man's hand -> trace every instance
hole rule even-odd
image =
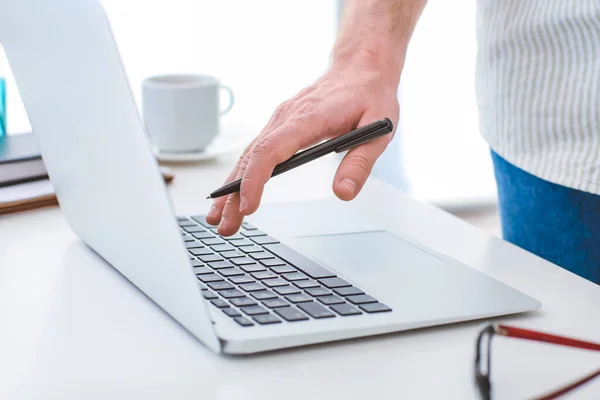
[[[219,233],[226,236],[234,234],[240,227],[244,217],[253,214],[258,208],[262,197],[264,186],[271,176],[275,166],[285,161],[299,151],[320,142],[346,133],[356,128],[387,117],[397,126],[399,115],[397,91],[408,38],[424,5],[424,0],[375,0],[367,2],[349,0],[345,12],[344,27],[334,50],[334,58],[331,68],[318,81],[278,107],[268,124],[242,155],[226,182],[242,178],[241,192],[216,199],[207,217],[208,222],[219,226]],[[356,197],[367,180],[376,161],[390,142],[392,135],[388,135],[354,149],[347,153],[339,167],[333,182],[333,190],[338,198],[348,201]]]
[[[399,110],[396,87],[388,85],[377,71],[352,71],[332,69],[314,84],[280,106],[262,132],[244,152],[227,181],[242,178],[241,192],[215,200],[208,217],[208,223],[219,224],[219,232],[225,236],[237,232],[244,217],[252,214],[258,209],[265,185],[276,166],[303,149],[327,139],[346,133],[357,127],[388,117],[397,123]],[[347,153],[339,167],[333,183],[333,190],[340,199],[348,201],[356,197],[368,178],[374,164],[391,139],[390,135],[354,149]]]

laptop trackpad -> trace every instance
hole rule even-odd
[[[297,238],[298,250],[308,255],[390,307],[396,311],[395,317],[407,322],[426,320],[436,320],[497,313],[500,307],[504,310],[523,310],[524,303],[533,308],[539,306],[513,289],[485,276],[477,270],[458,264],[450,264],[427,252],[398,238],[386,231],[328,235]]]
[[[296,239],[301,249],[318,261],[334,269],[347,271],[360,274],[399,273],[411,275],[416,272],[440,268],[444,269],[449,264],[385,231],[301,237]]]

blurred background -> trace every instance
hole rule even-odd
[[[292,1],[268,0],[101,0],[107,11],[137,102],[141,102],[141,82],[145,77],[155,74],[185,72],[213,74],[236,91],[236,105],[226,119],[245,126],[244,132],[250,137],[258,133],[278,104],[318,78],[327,69],[331,48],[334,43],[343,0],[314,0]],[[495,188],[488,146],[479,135],[474,89],[475,48],[475,1],[454,2],[430,0],[414,35],[400,87],[401,121],[397,138],[376,167],[375,175],[425,201],[430,202],[464,216],[478,219],[486,227],[496,229]],[[3,52],[0,59],[0,74],[7,79],[7,128],[9,133],[29,131],[30,126]]]

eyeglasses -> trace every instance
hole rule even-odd
[[[483,400],[491,400],[491,384],[490,380],[491,362],[491,345],[492,337],[496,335],[548,343],[564,346],[576,348],[600,351],[600,344],[578,340],[571,338],[553,335],[549,334],[505,325],[489,324],[482,329],[477,337],[475,365],[475,378],[478,389]],[[552,400],[568,393],[600,375],[600,368],[577,381],[569,384],[543,396],[536,398],[536,400]],[[485,352],[482,352],[482,344],[487,336],[487,348]],[[482,354],[486,354],[487,358],[484,363],[482,359]]]

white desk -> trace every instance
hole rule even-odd
[[[69,229],[58,208],[0,218],[0,398],[5,399],[299,399],[400,399],[433,398],[469,399],[476,397],[473,375],[474,338],[481,323],[470,323],[238,358],[214,355],[195,340],[110,267],[79,242]],[[398,214],[387,217],[391,224],[402,220],[414,239],[450,255],[544,302],[544,309],[534,314],[504,319],[516,324],[600,341],[600,322],[597,311],[600,300],[598,287],[476,229],[446,213],[410,199],[378,181],[372,180],[356,203],[372,216],[380,212],[373,199],[396,203]],[[494,341],[492,375],[498,398],[515,398],[542,392],[600,366],[599,354],[503,339]],[[204,196],[221,182],[233,159],[215,163],[175,168],[177,178],[170,190],[179,213],[198,213],[208,208]],[[270,182],[266,195],[269,200],[315,199],[330,195],[330,184],[335,165],[329,160],[323,160]],[[578,392],[576,398],[599,398],[600,380]],[[299,182],[294,188],[286,187],[292,180]]]

